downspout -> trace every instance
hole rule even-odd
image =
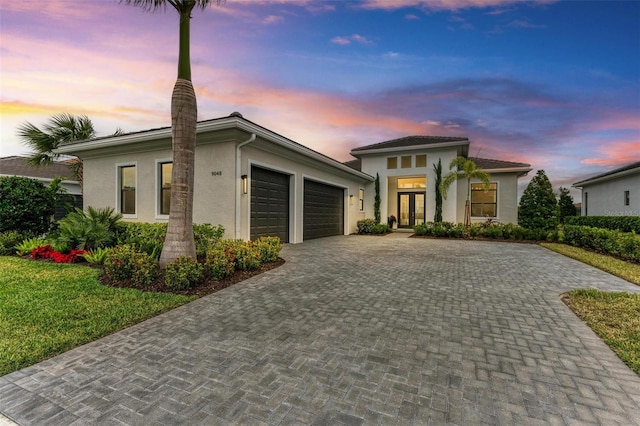
[[[236,148],[236,179],[235,198],[236,202],[235,211],[235,238],[238,239],[243,238],[240,236],[241,216],[241,198],[244,194],[241,193],[241,175],[242,177],[241,168],[241,148],[256,140],[256,134],[253,132],[250,138],[238,144]],[[240,193],[240,196],[237,194]]]

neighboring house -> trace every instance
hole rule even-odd
[[[63,161],[58,161],[46,166],[36,167],[30,166],[27,162],[28,158],[19,156],[0,157],[0,176],[20,176],[38,180],[47,186],[56,178],[62,178],[61,185],[71,197],[69,199],[69,204],[82,208],[83,204],[82,188],[79,182],[70,178],[71,173],[67,163]],[[66,214],[65,206],[57,206],[54,218],[59,219]]]
[[[374,183],[376,172],[381,174],[382,217],[406,212],[407,222],[402,222],[401,227],[433,219],[434,203],[434,175],[432,163],[442,158],[444,174],[455,155],[467,155],[469,140],[460,138],[433,138],[413,137],[395,147],[395,141],[354,149],[351,153],[359,159],[345,165],[233,113],[229,116],[198,122],[197,129],[193,219],[195,223],[222,224],[228,237],[250,239],[265,235],[276,235],[286,242],[296,243],[315,238],[353,233],[358,220],[373,217]],[[113,207],[128,220],[146,222],[168,221],[172,168],[171,127],[145,131],[67,143],[58,148],[57,153],[79,156],[84,162],[84,206]],[[503,222],[515,222],[517,218],[517,178],[531,170],[527,164],[475,159],[492,174],[492,189],[487,192],[474,190],[472,201],[477,220],[493,217]],[[443,208],[445,220],[462,221],[465,196],[461,184],[452,187]],[[395,157],[397,162],[394,169],[389,158]]]
[[[640,216],[640,161],[638,161],[575,183],[572,186],[581,189],[582,193],[581,214],[585,216]]]

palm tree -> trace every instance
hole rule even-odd
[[[483,170],[478,169],[476,164],[473,161],[461,156],[459,156],[452,160],[449,167],[450,171],[455,168],[455,171],[452,171],[443,177],[441,185],[441,191],[444,198],[446,199],[448,190],[452,183],[457,181],[459,179],[467,179],[467,196],[465,206],[464,226],[466,227],[470,226],[470,206],[471,180],[474,179],[480,180],[483,184],[485,191],[489,190],[490,186],[490,175]]]
[[[194,168],[197,116],[197,107],[196,98],[191,79],[190,50],[190,25],[191,13],[195,7],[202,9],[214,1],[219,4],[224,0],[120,0],[125,3],[140,6],[149,11],[165,9],[168,3],[179,13],[179,45],[177,78],[173,91],[171,102],[172,136],[173,163],[170,207],[168,228],[160,259],[160,266],[164,268],[180,256],[186,255],[196,259],[196,252],[193,231],[193,202]]]

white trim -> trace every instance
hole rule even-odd
[[[616,179],[629,175],[638,174],[640,173],[640,167],[634,168],[606,175],[606,176],[596,177],[583,180],[573,184],[572,187],[579,188],[584,188],[582,187],[609,180]]]
[[[161,159],[155,159],[155,183],[154,187],[155,195],[154,199],[155,201],[154,218],[157,220],[169,220],[169,214],[161,214],[161,197],[162,185],[161,178],[162,172],[161,168],[162,164],[173,163],[173,158],[168,157]]]
[[[115,164],[116,183],[116,199],[115,203],[117,212],[122,214],[124,219],[138,219],[138,204],[139,186],[138,182],[139,170],[137,160],[132,162],[124,162]],[[135,214],[126,214],[122,213],[121,198],[121,175],[120,170],[124,167],[130,167],[135,166]]]

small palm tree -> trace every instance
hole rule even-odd
[[[461,156],[457,157],[451,161],[449,168],[451,170],[455,168],[455,171],[452,171],[443,177],[441,185],[441,193],[446,200],[448,188],[459,179],[467,179],[467,194],[465,206],[464,226],[469,227],[471,222],[470,206],[471,180],[474,179],[480,180],[483,184],[485,191],[489,190],[490,186],[490,175],[483,170],[478,169],[476,164],[473,161]]]
[[[193,197],[197,110],[196,96],[191,80],[190,49],[190,24],[191,14],[194,8],[204,9],[214,1],[219,4],[224,0],[120,0],[124,3],[142,7],[150,12],[165,8],[168,3],[179,13],[179,45],[177,78],[173,91],[171,102],[172,136],[173,164],[171,183],[171,195],[168,228],[160,259],[160,266],[164,267],[184,255],[196,258],[196,251],[193,230]]]
[[[96,133],[92,121],[85,115],[76,116],[68,113],[62,113],[57,115],[52,116],[42,129],[29,122],[25,122],[18,127],[18,136],[22,143],[31,149],[33,153],[27,160],[28,164],[36,167],[49,165],[59,159],[60,155],[53,152],[58,148],[61,143],[89,139],[95,137]]]

